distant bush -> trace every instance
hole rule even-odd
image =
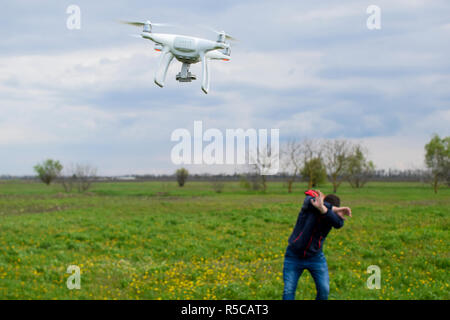
[[[176,176],[178,184],[181,187],[183,187],[185,184],[189,175],[189,171],[184,168],[181,168],[176,171]]]
[[[250,190],[250,184],[246,176],[245,175],[241,175],[240,178],[240,187],[247,190]]]
[[[254,173],[250,173],[246,175],[242,175],[240,181],[240,186],[245,189],[249,191],[253,190],[254,191],[258,191],[263,189],[263,183],[262,176],[258,174]]]
[[[327,175],[325,166],[321,157],[317,157],[311,159],[305,163],[301,171],[301,175],[307,180],[308,184],[308,188],[318,187],[316,186],[323,184],[326,180]]]
[[[348,157],[347,162],[348,167],[347,172],[347,179],[350,184],[353,188],[362,188],[369,180],[373,175],[375,171],[375,166],[372,161],[367,160],[367,150],[360,145],[355,145],[351,153]]]
[[[59,161],[56,161],[51,159],[47,159],[47,160],[40,164],[37,164],[34,168],[34,169],[41,181],[48,185],[50,185],[52,181],[53,181],[59,177],[63,168],[63,167]]]
[[[225,185],[224,181],[220,180],[218,177],[213,177],[211,183],[211,185],[213,189],[216,193],[222,193],[223,190]]]

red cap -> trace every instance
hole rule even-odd
[[[305,190],[305,195],[315,197],[319,196],[319,194],[314,190],[307,190],[306,192]]]

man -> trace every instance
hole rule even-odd
[[[335,195],[331,194],[326,197],[318,190],[310,190],[305,192],[306,196],[293,231],[288,240],[289,244],[286,250],[283,272],[284,289],[283,294],[283,300],[294,300],[298,281],[304,269],[308,270],[314,279],[317,291],[316,300],[327,300],[329,293],[329,279],[327,263],[322,249],[325,240],[332,227],[338,229],[342,227],[347,216],[351,216],[351,209],[347,207],[340,208],[340,199]]]

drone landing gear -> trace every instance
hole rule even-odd
[[[180,82],[190,82],[197,79],[198,78],[189,71],[190,66],[191,65],[187,63],[183,63],[182,66],[181,72],[176,75],[176,80]]]

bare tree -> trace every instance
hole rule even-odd
[[[80,192],[84,192],[90,189],[91,185],[97,174],[97,168],[94,167],[88,164],[77,164],[75,167],[74,175],[76,179],[78,191]]]
[[[62,174],[59,180],[64,188],[65,192],[70,193],[76,183],[76,177],[74,172],[75,172],[73,165],[69,165],[65,166]]]
[[[326,168],[327,174],[333,186],[333,192],[336,193],[338,188],[345,178],[346,173],[348,168],[348,162],[350,154],[351,154],[352,146],[350,142],[346,140],[341,140],[337,139],[335,140],[329,140],[324,143],[323,155],[324,163]]]
[[[263,191],[266,192],[267,188],[267,175],[275,174],[274,170],[278,172],[279,160],[279,154],[277,151],[273,150],[269,147],[260,147],[257,151],[257,155],[250,155],[250,159],[253,164],[250,166],[254,169],[252,171],[261,178],[261,182]]]
[[[293,184],[300,173],[303,165],[302,160],[301,152],[302,148],[302,144],[294,139],[289,140],[283,147],[281,154],[281,165],[283,170],[286,174],[286,180],[288,189],[288,193],[291,193],[292,191]]]
[[[89,190],[92,185],[92,183],[95,179],[97,174],[97,168],[88,164],[71,164],[66,166],[59,180],[65,191],[66,192],[71,192],[75,188],[80,192],[84,192]]]

